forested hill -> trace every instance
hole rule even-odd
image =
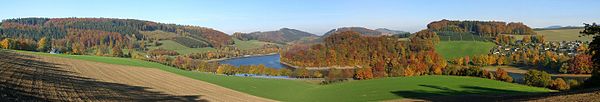
[[[343,27],[341,28],[333,29],[329,31],[322,36],[322,38],[325,38],[332,34],[337,33],[348,31],[352,31],[357,32],[362,35],[365,36],[380,36],[384,34],[384,33],[379,31],[373,30],[367,28],[361,27]]]
[[[53,39],[58,39],[67,38],[71,34],[84,34],[76,36],[91,36],[82,33],[88,33],[99,34],[97,33],[116,34],[122,37],[128,36],[129,38],[140,39],[146,36],[140,32],[151,31],[171,32],[168,34],[174,34],[198,41],[208,43],[204,46],[220,47],[221,46],[234,44],[230,36],[220,31],[209,28],[194,26],[188,26],[172,24],[167,24],[141,20],[129,19],[98,18],[18,18],[16,19],[7,19],[2,21],[0,32],[4,37],[17,38],[24,38],[38,40],[43,37],[47,37]],[[171,35],[160,35],[163,36],[173,36]]]
[[[281,28],[281,29],[274,31],[259,32],[255,32],[244,34],[246,33],[234,33],[232,36],[241,40],[257,40],[261,41],[277,43],[284,44],[295,41],[299,40],[306,37],[316,37],[316,35],[306,32],[294,29],[286,28]]]
[[[525,35],[532,35],[536,34],[531,28],[526,25],[522,23],[511,22],[509,23],[497,21],[452,21],[444,19],[440,21],[435,21],[427,25],[428,29],[436,32],[439,34],[446,34],[469,33],[482,36],[483,37],[494,37],[500,34],[504,34]]]

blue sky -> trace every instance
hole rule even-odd
[[[491,20],[511,22],[522,22],[532,27],[544,27],[554,25],[582,25],[582,23],[600,22],[600,0],[452,0],[358,0],[213,0],[207,1],[199,0],[102,0],[4,0],[0,2],[0,19],[31,17],[93,17],[116,18],[128,18],[155,21],[163,23],[170,23],[201,26],[213,28],[230,34],[234,32],[269,31],[284,27],[302,30],[320,35],[334,28],[354,26],[365,27],[373,29],[384,28],[414,32],[425,28],[429,22],[443,19],[456,20]]]

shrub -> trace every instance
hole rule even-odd
[[[358,68],[356,72],[355,79],[363,80],[367,79],[371,79],[373,78],[373,74],[371,68]]]
[[[158,49],[154,49],[147,52],[149,55],[156,56],[164,55],[173,56],[178,55],[180,54],[175,51],[171,50],[170,50],[159,48]]]
[[[286,68],[283,68],[279,70],[281,75],[284,76],[291,76],[292,75],[292,71],[291,70]]]
[[[322,78],[323,76],[323,74],[319,71],[314,71],[312,77],[318,78]]]
[[[495,76],[497,80],[508,82],[512,82],[513,80],[513,78],[512,77],[508,75],[507,71],[503,70],[505,69],[499,68],[498,68],[495,73]]]
[[[465,75],[463,76],[468,76],[479,77],[484,78],[486,77],[484,73],[485,73],[484,70],[480,69],[482,68],[476,67],[468,67],[470,68],[466,68],[464,72]]]
[[[561,91],[570,89],[570,86],[561,78],[556,78],[553,82],[552,80],[552,84],[551,88],[557,90],[561,90]]]
[[[579,86],[580,84],[580,82],[576,80],[572,79],[568,79],[570,80],[567,80],[567,82],[571,88],[574,88]]]
[[[449,65],[448,67],[443,70],[443,75],[461,75],[464,73],[461,73],[461,69],[463,69],[459,67],[461,66],[451,65]]]
[[[547,87],[551,85],[552,84],[552,80],[550,74],[547,73],[543,71],[534,70],[530,70],[525,74],[524,78],[526,86],[527,85],[542,87]]]
[[[329,79],[325,80],[318,84],[325,85],[335,83],[347,81],[349,80],[345,78],[340,78],[342,79],[335,79],[331,80]]]

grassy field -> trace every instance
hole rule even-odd
[[[173,50],[183,55],[197,52],[201,52],[212,51],[217,50],[211,47],[197,48],[190,48],[180,44],[174,41],[170,40],[163,40],[159,42],[163,44],[159,46],[148,47],[150,48],[148,49],[154,49],[161,48],[171,50]]]
[[[436,52],[442,55],[445,59],[450,59],[467,56],[473,56],[477,55],[488,54],[491,48],[492,48],[496,45],[495,44],[491,42],[471,41],[441,41],[440,43],[436,45]]]
[[[498,81],[480,78],[453,76],[429,76],[407,77],[384,78],[371,80],[353,81],[327,85],[318,85],[299,80],[270,79],[243,77],[215,75],[208,73],[186,71],[156,63],[125,58],[72,55],[33,53],[41,55],[54,56],[91,61],[114,64],[155,68],[194,79],[200,80],[218,85],[249,94],[282,101],[353,101],[370,101],[385,100],[407,98],[414,98],[445,95],[480,94],[522,94],[531,93],[550,92],[551,90]],[[33,52],[26,52],[18,51],[22,53],[31,53]]]
[[[579,37],[579,32],[583,30],[584,29],[558,29],[556,30],[537,30],[535,31],[536,33],[544,35],[547,41],[573,41],[577,40],[584,41],[591,41],[593,37],[589,36]]]
[[[140,31],[141,34],[144,35],[149,38],[160,39],[164,40],[165,39],[170,39],[176,37],[180,37],[179,35],[174,33],[162,31],[161,30],[157,30],[155,31]]]

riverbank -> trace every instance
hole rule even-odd
[[[260,56],[264,56],[275,55],[279,53],[269,53],[267,54],[260,54],[248,55],[244,55],[236,57],[225,58],[215,59],[207,60],[207,62],[221,61],[226,60],[240,58],[255,57]]]
[[[290,67],[293,68],[297,69],[300,68],[305,68],[309,70],[327,70],[332,68],[335,69],[354,69],[359,67],[361,66],[354,66],[356,67],[348,66],[341,67],[339,66],[323,67],[303,67],[297,66],[284,62],[280,62],[280,63]]]

